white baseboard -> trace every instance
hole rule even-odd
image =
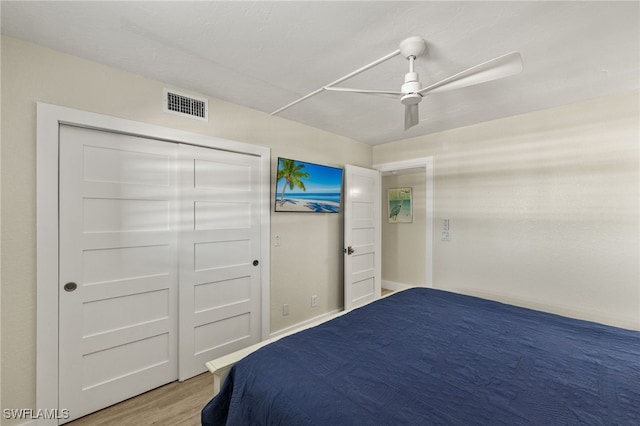
[[[296,329],[302,329],[306,326],[328,317],[334,316],[336,314],[343,311],[343,309],[338,309],[320,315],[304,321],[274,332],[270,333],[270,338],[277,337],[281,335],[286,334]]]
[[[330,311],[309,319],[293,325],[287,327],[271,333],[270,338],[277,337],[290,332],[297,329],[302,329],[306,326],[317,322],[323,319],[333,316],[338,313],[343,311],[343,309],[335,309],[337,310]],[[399,283],[386,280],[381,281],[382,288],[384,288],[395,291],[400,291],[415,287],[416,286]]]
[[[381,281],[382,288],[385,288],[390,290],[397,291],[405,290],[416,286],[385,280]]]
[[[332,311],[328,312],[304,321],[279,330],[271,333],[270,338],[276,337],[290,332],[296,329],[303,329],[307,325],[317,322],[325,318],[333,316],[338,313],[343,311],[343,309],[337,309]],[[414,285],[410,285],[386,280],[382,280],[381,283],[382,288],[383,288],[395,291],[400,291],[415,287]]]

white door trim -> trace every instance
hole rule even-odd
[[[434,192],[434,173],[433,156],[425,157],[406,160],[376,164],[371,166],[382,173],[387,172],[418,168],[425,169],[426,179],[426,233],[425,237],[426,245],[425,274],[425,280],[424,287],[433,287],[433,232],[434,210],[434,200],[433,196]]]
[[[63,124],[128,134],[170,142],[176,142],[260,156],[261,196],[261,277],[261,339],[268,339],[270,332],[270,253],[269,249],[270,231],[270,148],[203,135],[183,131],[44,103],[37,103],[36,172],[37,289],[37,301],[36,409],[61,409],[66,407],[58,407],[58,245],[58,174],[59,170],[58,133],[59,125]],[[57,420],[40,420],[37,424],[58,424]]]

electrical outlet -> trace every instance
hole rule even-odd
[[[282,311],[282,315],[284,316],[288,316],[289,314],[289,305],[287,304],[283,304]]]
[[[441,241],[451,241],[451,236],[450,231],[442,231],[441,236]]]
[[[273,238],[273,245],[276,246],[276,247],[281,245],[281,238],[279,234],[275,234]]]
[[[311,307],[316,307],[317,305],[318,299],[317,301],[318,296],[316,295],[312,295],[311,298]]]

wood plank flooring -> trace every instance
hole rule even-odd
[[[183,382],[173,382],[94,413],[65,424],[71,426],[109,426],[113,425],[134,426],[159,425],[174,426],[201,426],[200,413],[205,404],[213,397],[213,375],[207,372]]]

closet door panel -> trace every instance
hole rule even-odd
[[[116,133],[62,125],[60,129],[59,216],[59,406],[69,409],[71,420],[177,379],[177,228],[178,224],[177,145],[169,143]]]
[[[207,361],[258,342],[261,334],[260,294],[260,197],[259,158],[251,155],[184,145],[180,145],[180,206],[181,210],[180,257],[180,356],[179,377],[183,380],[205,371]]]

